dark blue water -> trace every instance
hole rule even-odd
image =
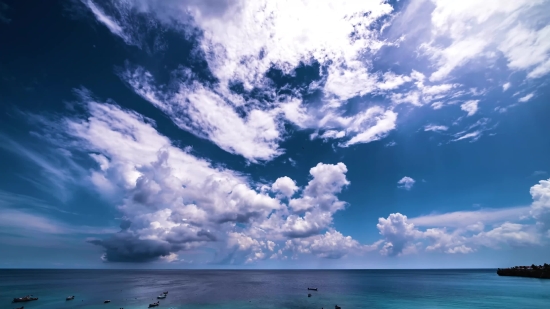
[[[160,302],[160,308],[325,308],[333,308],[336,303],[344,309],[355,308],[550,308],[550,280],[496,276],[495,270],[298,270],[244,270],[240,271],[200,270],[0,270],[0,308],[17,308],[21,304],[11,304],[12,298],[31,294],[40,297],[38,301],[24,303],[25,309],[42,308],[147,308],[148,304],[156,301],[156,296],[165,291],[169,291],[168,297]],[[311,291],[312,297],[308,298],[307,287],[318,287],[318,292]],[[65,296],[76,295],[75,300],[65,302]],[[102,304],[107,299],[111,300],[111,304]]]

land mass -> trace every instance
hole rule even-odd
[[[510,268],[500,268],[496,271],[499,276],[511,276],[526,277],[546,279],[550,279],[550,266],[546,263],[538,266],[534,264],[530,266],[517,266]]]

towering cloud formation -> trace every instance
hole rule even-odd
[[[345,175],[347,168],[342,162],[334,165],[321,163],[310,169],[311,179],[299,196],[293,198],[299,189],[294,180],[285,176],[274,181],[267,192],[263,189],[258,191],[250,180],[231,170],[213,167],[210,163],[172,145],[169,139],[159,134],[155,129],[153,121],[109,103],[98,103],[88,91],[80,90],[80,95],[88,115],[84,118],[66,118],[61,120],[62,128],[52,143],[69,143],[73,152],[83,151],[98,164],[90,171],[89,180],[97,190],[116,205],[125,218],[121,225],[121,231],[106,239],[90,239],[89,242],[103,248],[105,261],[130,262],[143,262],[155,260],[161,257],[172,257],[179,252],[195,248],[209,247],[217,250],[219,262],[231,255],[234,261],[252,261],[273,256],[276,248],[283,249],[285,239],[299,239],[312,244],[315,254],[325,257],[340,257],[359,245],[356,241],[331,229],[332,215],[346,205],[335,196],[349,183]],[[328,241],[334,237],[342,239],[343,243]]]

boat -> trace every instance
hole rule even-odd
[[[308,297],[311,297],[313,295],[309,294],[308,293]]]
[[[162,293],[166,295],[168,294],[168,291],[166,291],[164,292]]]
[[[24,297],[15,298],[14,297],[13,302],[25,302],[38,300],[38,298],[36,297],[32,297],[32,295],[28,295]]]
[[[69,300],[74,300],[75,296],[68,296],[70,297],[66,297],[67,302]]]
[[[335,305],[335,309],[341,309],[341,307],[337,305]]]
[[[167,295],[166,294],[162,294],[158,296],[157,295],[157,299],[165,299]]]
[[[149,304],[149,307],[147,308],[151,308],[154,307],[159,306],[159,302],[158,301],[155,303]]]
[[[317,288],[309,288],[308,286],[308,290],[316,291],[319,289]]]
[[[110,303],[112,301],[108,300],[105,300],[104,303]]]

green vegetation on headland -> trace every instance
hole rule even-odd
[[[510,268],[505,268],[496,270],[499,276],[513,276],[526,277],[539,278],[550,279],[550,265],[546,263],[543,265],[538,265],[540,266],[535,265],[527,266],[517,266]]]

